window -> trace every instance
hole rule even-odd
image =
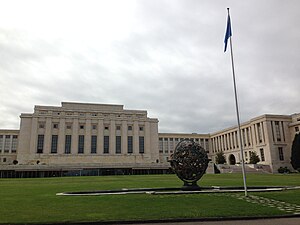
[[[10,148],[10,135],[5,135],[4,151],[6,153],[8,153]]]
[[[278,147],[279,156],[279,160],[281,161],[285,161],[284,160],[283,148],[282,147]]]
[[[67,124],[66,127],[68,129],[72,129],[72,125],[71,124]]]
[[[107,126],[106,125],[104,129],[106,130],[109,130],[109,127]]]
[[[275,127],[276,137],[277,141],[281,141],[281,137],[279,125],[279,121],[275,121]]]
[[[97,129],[97,125],[93,124],[92,127],[93,130],[96,130]]]
[[[244,146],[246,146],[246,142],[245,133],[245,129],[242,130],[242,135],[243,139],[242,139]]]
[[[200,139],[200,146],[204,148],[204,139]]]
[[[3,135],[0,135],[0,153],[2,151],[3,141]]]
[[[58,128],[58,124],[56,122],[54,125],[53,123],[53,128],[56,129]]]
[[[37,146],[37,153],[43,153],[44,139],[44,135],[38,135]]]
[[[116,130],[121,130],[121,126],[116,126]]]
[[[260,123],[257,123],[257,131],[258,135],[259,143],[262,143],[262,135],[260,127]]]
[[[299,132],[299,127],[295,127],[295,132]]]
[[[91,135],[91,153],[93,154],[97,153],[97,136],[93,135],[92,137]]]
[[[45,124],[43,123],[39,123],[39,128],[44,128],[45,126]]]
[[[91,116],[96,117],[97,115],[97,113],[92,113]]]
[[[133,153],[133,137],[132,136],[128,136],[128,153],[130,153],[128,154]]]
[[[163,138],[159,138],[159,153],[163,153]]]
[[[104,136],[104,144],[103,142],[104,146],[104,152],[102,153],[109,153],[109,136]]]
[[[209,139],[205,139],[205,150],[208,151],[209,151]]]
[[[239,148],[239,144],[238,135],[237,131],[235,131],[235,137],[236,143],[236,147]]]
[[[261,160],[262,162],[265,161],[264,150],[262,147],[260,150]]]
[[[84,125],[80,125],[80,127],[79,125],[80,129],[84,129]]]
[[[18,136],[17,135],[13,135],[12,143],[11,150],[12,153],[15,153],[17,149]]]
[[[143,154],[144,152],[144,137],[143,136],[139,136],[139,153]]]
[[[252,140],[251,135],[251,128],[247,128],[247,135],[248,145],[251,146],[251,138]]]
[[[132,126],[128,126],[128,130],[131,131],[132,130]]]
[[[115,151],[116,149],[116,154],[120,154],[121,152],[121,136],[116,136],[116,147]]]
[[[70,154],[71,152],[71,135],[66,135],[65,138],[65,154]]]
[[[140,126],[139,129],[141,131],[145,130],[144,129],[144,127]]]
[[[173,138],[170,138],[170,152],[173,152],[174,148],[174,145]]]
[[[58,138],[58,135],[52,135],[51,148],[51,153],[57,153]]]
[[[165,153],[168,153],[169,149],[168,138],[164,138],[164,143],[163,148]]]
[[[83,154],[84,152],[84,135],[79,135],[78,140],[78,154]]]

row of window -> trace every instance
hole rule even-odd
[[[44,129],[46,125],[45,124],[44,122],[40,122],[39,124],[39,128]],[[58,129],[59,127],[59,123],[53,123],[52,126],[53,129]],[[72,129],[72,124],[70,123],[71,124],[66,124],[66,129]],[[132,131],[133,130],[133,126],[131,125],[130,124],[127,128],[128,131]],[[96,124],[92,124],[91,128],[94,130],[98,129]],[[85,129],[85,125],[83,124],[79,124],[79,129]],[[119,125],[117,125],[115,129],[117,130],[121,130],[121,126]],[[139,131],[143,131],[144,129],[144,127],[143,126],[139,126]],[[109,130],[109,126],[107,125],[108,126],[104,126],[104,130]]]
[[[69,154],[71,153],[72,135],[65,135],[65,141],[64,152],[65,154]],[[38,135],[37,144],[37,153],[42,154],[44,151],[44,135]],[[52,135],[51,146],[51,150],[50,152],[54,154],[57,153],[58,149],[58,135]],[[78,151],[77,149],[78,154],[83,154],[85,150],[84,148],[85,136],[83,135],[79,135],[78,138]],[[97,136],[93,135],[91,137],[91,148],[89,151],[90,153],[95,154],[97,153]],[[115,153],[117,154],[121,154],[122,150],[122,137],[120,136],[115,136],[116,140]],[[109,142],[109,136],[104,136],[103,139],[103,153],[105,154],[109,154],[110,143]],[[133,153],[133,136],[127,136],[127,153],[129,154]],[[139,136],[139,154],[143,154],[145,150],[144,141],[144,136]]]
[[[118,117],[126,117],[128,118],[133,117],[144,118],[147,116],[143,114],[133,114],[135,115],[129,114],[106,114],[94,112],[94,113],[70,112],[65,112],[65,115],[68,116],[76,116],[83,117],[83,118],[87,116],[96,117],[109,117],[113,115],[113,116]],[[59,116],[63,115],[62,112],[57,111],[53,111],[55,112],[41,110],[40,112],[39,110],[39,115],[48,115]]]
[[[278,153],[279,159],[280,161],[284,161],[284,156],[283,147],[278,147]],[[261,160],[262,162],[265,161],[264,150],[262,147],[260,150]]]
[[[11,152],[12,153],[16,153],[18,140],[18,136],[16,135],[0,135],[0,152],[7,153]]]
[[[278,147],[278,153],[279,159],[280,161],[284,161],[284,156],[283,147]],[[263,162],[265,161],[265,157],[264,150],[265,149],[261,148],[259,150],[260,157],[260,161]],[[245,161],[248,161],[248,155],[250,158],[251,154],[251,151],[244,151]],[[240,153],[238,153],[238,157],[240,158]]]
[[[183,140],[188,139],[195,142],[200,144],[200,146],[204,148],[204,149],[208,151],[209,149],[209,139],[195,138],[159,138],[159,152],[162,153],[173,153],[173,151],[178,143]],[[204,141],[205,139],[205,143],[204,145]]]
[[[217,152],[224,151],[231,149],[239,148],[240,141],[239,140],[238,131],[234,131],[229,133],[228,133],[215,137],[212,138],[212,144],[213,152]],[[253,146],[252,128],[253,130],[254,128],[254,135],[255,135],[254,139],[256,140],[256,144],[262,143],[264,140],[264,131],[262,123],[259,123],[255,124],[251,127],[243,128],[241,131],[242,142],[243,146],[247,147],[248,146]]]

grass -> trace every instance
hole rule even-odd
[[[20,179],[0,179],[0,223],[40,223],[63,222],[83,222],[94,221],[166,219],[179,218],[221,217],[244,216],[257,216],[280,215],[284,213],[275,208],[270,208],[240,200],[227,194],[172,195],[147,195],[143,194],[129,195],[91,196],[55,196],[58,192],[101,190],[129,188],[164,187],[179,187],[183,183],[174,175],[151,175],[143,176],[118,176],[96,177],[75,177]],[[300,186],[300,174],[281,175],[259,174],[248,174],[247,179],[248,186]],[[220,174],[212,175],[208,174],[203,177],[199,183],[200,186],[243,186],[242,177],[240,174]],[[257,195],[300,205],[300,190],[291,190],[293,191],[262,193],[257,193]]]

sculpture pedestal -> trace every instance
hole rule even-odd
[[[197,191],[202,189],[197,185],[197,182],[191,182],[193,183],[188,182],[184,182],[184,184],[181,189],[183,191]]]

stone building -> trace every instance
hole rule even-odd
[[[245,163],[249,163],[251,152],[255,152],[259,156],[260,160],[259,165],[266,165],[270,166],[270,170],[276,173],[279,167],[287,167],[291,169],[290,161],[292,144],[295,134],[299,131],[300,119],[300,114],[294,114],[292,115],[264,115],[254,118],[247,122],[241,124],[242,143],[240,143],[238,133],[238,128],[236,127],[229,128],[210,134],[210,138],[212,147],[211,151],[212,159],[215,160],[216,153],[221,152],[222,151],[225,155],[227,163],[233,165],[241,162],[240,148],[243,147],[244,157]]]
[[[26,177],[31,176],[58,176],[64,174],[76,175],[79,173],[96,175],[107,174],[167,173],[169,169],[168,160],[178,142],[186,138],[191,139],[200,144],[208,153],[213,162],[217,153],[221,151],[225,153],[228,164],[237,164],[241,161],[237,127],[233,127],[209,134],[202,134],[158,133],[158,119],[147,117],[147,111],[141,110],[127,110],[121,105],[78,103],[63,102],[60,106],[35,106],[33,113],[21,113],[20,130],[0,130],[0,176]],[[300,121],[300,114],[293,115],[262,115],[242,124],[242,135],[245,160],[249,163],[249,153],[255,151],[259,156],[261,162],[258,164],[269,166],[272,172],[276,172],[279,167],[290,167],[291,146],[295,133],[299,131]]]

